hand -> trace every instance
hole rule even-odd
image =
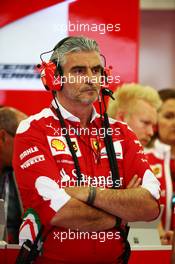
[[[89,192],[89,187],[65,187],[64,189],[66,192],[68,194],[73,198],[77,199],[83,202],[86,202],[88,198]]]
[[[70,187],[67,187],[63,190],[65,190],[67,194],[68,194],[72,197],[80,200],[84,202],[86,202],[89,194],[89,188],[87,187],[72,187],[74,188]],[[136,188],[140,187],[142,179],[137,176],[139,175],[134,175],[133,178],[132,178],[127,186],[127,189],[132,188]]]
[[[160,237],[161,241],[161,244],[164,245],[172,245],[173,241],[173,236],[174,232],[171,230],[167,231],[166,231],[163,236]]]
[[[134,175],[133,177],[128,184],[126,188],[128,189],[132,188],[136,188],[140,186],[142,179],[137,176],[139,175]]]

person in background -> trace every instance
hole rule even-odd
[[[152,143],[153,147],[152,147],[146,151],[146,155],[148,159],[154,173],[159,180],[161,184],[161,203],[165,205],[162,222],[163,226],[161,230],[161,238],[162,244],[172,244],[173,234],[173,230],[175,227],[175,201],[174,197],[175,189],[175,89],[164,89],[159,91],[159,94],[162,101],[162,105],[158,112],[157,132]]]
[[[157,111],[160,107],[161,101],[157,91],[152,87],[134,83],[127,83],[129,84],[124,84],[120,87],[114,92],[113,96],[115,100],[110,99],[107,110],[109,116],[113,118],[127,123],[137,136],[139,140],[143,147],[147,146],[151,139],[154,133],[154,127],[157,123]]]
[[[19,227],[21,223],[21,207],[17,189],[16,182],[13,171],[12,164],[13,146],[14,138],[19,122],[27,117],[24,113],[14,108],[10,107],[4,107],[6,106],[0,108],[0,199],[4,199],[5,205],[6,229],[7,235],[4,239],[9,243],[18,243],[18,239]]]
[[[157,124],[157,112],[160,108],[162,103],[161,99],[157,91],[152,87],[134,83],[127,83],[129,84],[124,84],[115,91],[113,95],[115,100],[110,99],[107,111],[110,117],[126,122],[129,126],[136,134],[140,142],[144,148],[150,143],[154,134],[154,131]],[[162,223],[158,227],[160,238],[162,237]],[[149,159],[150,165],[153,163]],[[162,245],[163,243],[161,238]]]
[[[149,221],[156,218],[159,214],[159,198],[160,190],[158,181],[153,174],[145,157],[142,148],[135,135],[126,125],[119,121],[109,119],[110,127],[113,132],[111,136],[113,147],[113,165],[118,164],[120,189],[110,188],[116,184],[117,171],[110,167],[108,145],[104,142],[105,135],[99,134],[102,128],[102,119],[93,106],[94,102],[98,99],[102,89],[100,78],[103,74],[104,67],[97,41],[81,36],[75,36],[64,39],[54,47],[48,67],[52,66],[53,71],[52,80],[58,79],[60,74],[66,80],[62,86],[57,88],[51,86],[51,82],[47,80],[46,69],[41,73],[42,79],[45,75],[44,85],[48,89],[52,89],[54,98],[51,106],[21,122],[16,134],[13,163],[18,184],[24,207],[26,211],[20,234],[20,240],[30,239],[32,243],[35,239],[34,232],[31,233],[28,223],[33,221],[34,230],[39,230],[38,222],[45,226],[45,230],[49,229],[43,245],[43,255],[38,257],[37,263],[61,263],[74,263],[78,264],[93,263],[120,264],[126,263],[125,244],[126,240],[123,234],[125,228],[123,222],[144,220]],[[141,180],[141,186],[137,188],[126,188],[136,174]],[[118,222],[118,217],[123,220]],[[104,188],[100,187],[103,182]],[[110,171],[114,172],[112,177]]]

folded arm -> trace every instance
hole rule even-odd
[[[108,213],[121,218],[127,221],[148,221],[153,219],[157,217],[159,213],[159,207],[157,202],[152,196],[149,191],[141,187],[137,188],[123,189],[118,190],[114,189],[110,189],[100,190],[100,188],[96,188],[96,195],[95,200],[93,206],[97,208],[101,209]],[[77,187],[75,188],[66,188],[66,191],[70,196],[85,202],[88,200],[87,190],[85,192],[85,188]],[[89,189],[87,186],[86,189]]]
[[[52,218],[51,223],[52,225],[66,227],[64,228],[78,229],[81,231],[99,231],[109,229],[114,227],[116,223],[116,217],[99,209],[89,206],[83,202],[79,200],[72,198],[55,214],[56,215]],[[141,180],[136,174],[131,180],[128,185],[127,188],[136,188],[140,186]],[[82,188],[81,191],[84,197],[88,197],[89,192],[88,188]],[[79,189],[70,188],[71,191],[72,189],[72,194],[79,196],[78,195],[77,190]],[[68,192],[68,187],[67,190]]]
[[[110,229],[114,227],[116,222],[116,218],[108,213],[105,212],[99,209],[94,208],[76,199],[72,198],[55,214],[56,215],[52,218],[51,223],[52,225],[67,228],[74,229],[72,230],[87,231],[91,232],[94,231],[98,231]]]

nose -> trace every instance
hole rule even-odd
[[[93,84],[92,83],[94,82],[92,80],[94,77],[92,70],[89,68],[87,70],[87,75],[86,73],[87,79],[87,83]]]

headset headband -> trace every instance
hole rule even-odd
[[[54,51],[58,48],[62,46],[64,43],[65,42],[69,39],[74,38],[72,37],[68,36],[70,37],[66,37],[56,44],[56,45],[53,49]]]

